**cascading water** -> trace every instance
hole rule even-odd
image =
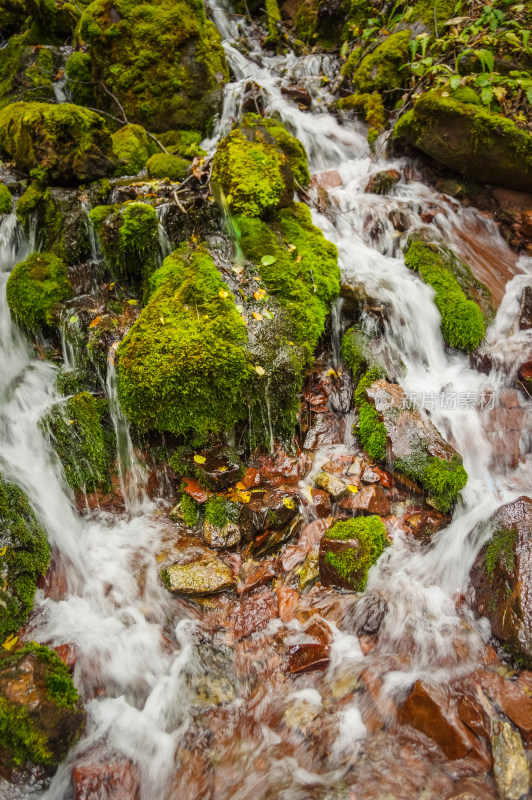
[[[5,298],[5,281],[10,270],[29,250],[12,215],[0,223],[0,360],[0,464],[3,474],[25,490],[46,529],[63,573],[55,572],[46,593],[39,592],[28,635],[48,644],[74,644],[77,655],[74,677],[88,711],[87,731],[58,771],[45,795],[50,800],[71,798],[71,765],[94,761],[94,755],[134,765],[140,800],[164,800],[202,796],[218,799],[348,797],[338,786],[355,761],[367,733],[354,695],[335,716],[331,711],[321,732],[330,745],[327,766],[314,764],[311,751],[301,744],[286,752],[274,724],[274,709],[297,701],[311,720],[327,708],[328,699],[309,686],[286,696],[285,684],[247,691],[244,655],[237,681],[243,687],[240,699],[227,692],[225,726],[233,732],[235,747],[212,754],[222,777],[212,776],[212,762],[192,758],[202,744],[201,715],[194,722],[194,693],[206,668],[200,654],[206,640],[184,605],[170,596],[160,583],[156,554],[171,550],[171,537],[142,491],[142,477],[135,471],[132,441],[117,400],[115,371],[110,360],[106,389],[117,436],[122,483],[130,518],[101,513],[80,518],[38,421],[55,399],[55,367],[34,358],[11,320]],[[339,681],[375,662],[389,662],[385,686],[391,694],[400,694],[421,676],[444,682],[474,666],[490,631],[462,603],[457,611],[456,597],[466,587],[468,574],[483,538],[471,532],[499,506],[517,496],[531,476],[527,456],[514,472],[498,468],[483,432],[483,418],[476,399],[504,389],[506,378],[495,367],[487,377],[473,370],[465,356],[445,351],[432,290],[405,267],[389,214],[399,210],[410,228],[419,223],[419,210],[440,209],[427,227],[472,257],[488,249],[507,261],[510,276],[519,272],[510,283],[485,343],[501,366],[530,340],[530,332],[513,333],[520,291],[532,283],[530,260],[516,261],[489,221],[481,221],[483,245],[473,253],[467,234],[474,213],[416,181],[400,182],[390,196],[378,197],[364,193],[369,173],[377,169],[406,169],[406,161],[372,157],[362,127],[343,125],[324,109],[328,95],[318,87],[324,72],[334,77],[335,65],[328,56],[266,56],[256,47],[246,56],[232,45],[241,33],[220,6],[211,13],[224,37],[225,52],[236,80],[227,87],[223,111],[212,139],[203,145],[212,149],[240,114],[245,84],[250,80],[261,86],[267,112],[279,115],[306,147],[312,172],[335,171],[341,180],[329,192],[331,207],[327,213],[313,212],[314,222],[339,249],[343,280],[364,287],[366,294],[388,309],[384,342],[405,366],[400,383],[409,394],[434,398],[431,419],[462,455],[470,478],[450,526],[433,537],[431,548],[415,552],[400,534],[370,574],[368,587],[386,598],[388,609],[376,647],[365,656],[356,636],[334,629],[331,663],[323,684],[334,693]],[[353,443],[348,416],[344,444],[319,447],[313,454],[313,466],[300,488],[304,494],[332,451],[347,452]],[[306,86],[315,101],[313,113],[303,112],[281,93],[281,85],[295,81]],[[335,308],[334,366],[340,367],[341,306]],[[232,641],[224,627],[211,638],[221,653]],[[305,638],[300,621],[287,624],[295,642]],[[199,769],[210,775],[208,792],[194,771]],[[0,783],[0,796],[10,798],[17,790]],[[274,641],[283,623],[276,621],[267,630]],[[438,398],[463,397],[463,403],[441,403]],[[161,234],[161,252],[168,252],[168,239]],[[222,759],[237,764],[232,773]]]

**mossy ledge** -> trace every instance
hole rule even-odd
[[[57,311],[61,303],[70,298],[73,293],[65,264],[61,259],[51,253],[34,253],[25,260],[16,265],[9,277],[6,288],[7,301],[11,312],[22,327],[32,334],[44,328],[56,326],[58,320]]]
[[[342,581],[349,585],[352,590],[361,592],[365,589],[369,570],[377,561],[387,546],[386,530],[380,516],[373,515],[365,517],[357,517],[349,520],[336,522],[323,536],[320,559],[336,573]],[[340,542],[350,545],[343,548],[328,547],[329,542]],[[320,572],[324,569],[320,563]]]

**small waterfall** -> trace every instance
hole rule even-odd
[[[172,252],[173,248],[169,237],[166,230],[166,220],[170,206],[171,205],[166,203],[157,207],[156,210],[158,222],[158,236],[161,264],[167,256]]]
[[[57,103],[67,103],[72,101],[68,80],[66,73],[66,63],[73,50],[72,46],[64,46],[59,49],[61,57],[61,65],[60,67],[61,77],[54,80],[53,85],[54,96]]]

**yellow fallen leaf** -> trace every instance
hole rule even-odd
[[[334,377],[338,377],[338,376],[337,372],[333,369],[331,368],[326,372],[327,377],[333,376]]]
[[[253,312],[253,316],[257,321],[263,320],[263,315],[257,312]]]
[[[303,255],[299,254],[296,259],[296,262],[299,263],[302,261],[302,256]]]
[[[242,502],[246,504],[250,502],[251,496],[251,492],[247,491],[241,492],[243,491],[239,492],[239,496]]]
[[[198,455],[194,455],[193,459],[195,463],[200,464],[201,464],[205,463],[206,459],[204,456]]]
[[[5,555],[7,551],[7,546],[4,546],[0,551],[0,557],[6,556]]]
[[[284,505],[289,509],[294,509],[294,502],[291,498],[287,497],[284,497],[283,500]]]
[[[129,305],[136,306],[138,302],[136,299],[131,299],[127,301]]]
[[[225,290],[220,290],[219,293],[219,297],[223,299],[223,298],[227,298],[229,295],[229,293]]]
[[[89,328],[93,328],[97,326],[101,320],[101,316],[96,316],[92,321],[89,326]]]
[[[349,484],[348,488],[350,492],[355,493],[356,493],[359,491],[357,486],[353,484]]]
[[[246,488],[242,482],[240,480],[236,485],[236,489],[237,489],[240,491],[245,491],[246,489]]]
[[[226,466],[222,466],[218,468],[219,473],[220,472],[224,472],[228,470],[228,467]]]
[[[113,282],[109,285],[109,289],[114,289],[114,288],[116,284],[117,283]]]
[[[294,252],[296,250],[296,246],[292,244],[289,244],[287,245],[289,252]]]
[[[244,267],[242,266],[235,265],[232,267],[232,271],[236,274],[239,275],[243,273],[244,271]]]
[[[16,635],[12,634],[3,642],[2,646],[5,650],[9,651],[14,647],[18,640],[18,638]]]
[[[160,320],[163,325],[165,324],[165,321],[163,317],[161,315]]]
[[[262,288],[255,292],[254,291],[254,296],[257,301],[259,301],[263,299],[266,295],[266,291]]]
[[[265,373],[265,371],[263,367],[259,365],[254,368],[259,376],[263,376]]]
[[[70,425],[74,424],[74,420],[73,419],[69,419],[67,422],[68,425]]]

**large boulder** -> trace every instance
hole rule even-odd
[[[143,125],[154,132],[181,128],[195,128],[205,131],[219,108],[223,83],[227,76],[227,68],[220,37],[213,23],[206,19],[202,0],[145,0],[140,3],[132,3],[127,0],[95,0],[81,15],[80,36],[89,46],[90,62],[83,65],[92,78],[96,103],[101,108],[119,117],[122,108],[129,121]]]
[[[496,184],[525,192],[532,192],[532,137],[529,132],[518,127],[512,120],[488,111],[480,106],[461,102],[437,90],[424,93],[416,102],[414,108],[401,117],[396,125],[394,133],[395,138],[403,138],[436,160],[467,178],[481,183]]]
[[[337,521],[323,536],[320,543],[319,560],[319,574],[321,583],[325,586],[332,586],[357,591],[363,591],[366,585],[369,569],[378,559],[387,545],[386,530],[379,516],[359,517],[345,521]]]
[[[470,579],[474,592],[474,603],[478,612],[489,619],[493,633],[520,665],[532,666],[532,499],[524,496],[498,510],[489,523],[493,531],[492,537],[480,552],[472,569]]]
[[[236,588],[237,581],[230,567],[210,550],[199,545],[187,543],[178,549],[177,556],[174,562],[161,570],[161,579],[166,588],[173,594],[188,596],[201,596],[214,594]]]
[[[54,327],[58,324],[60,304],[71,297],[73,291],[68,276],[67,268],[61,259],[50,253],[35,253],[15,266],[9,277],[6,288],[7,301],[11,312],[19,324],[29,332],[35,332],[48,327]]]
[[[68,103],[56,105],[38,102],[15,102],[0,110],[0,153],[16,164],[17,168],[27,173],[37,168],[50,182],[65,185],[92,181],[110,175],[114,169],[114,158],[111,135],[101,117],[93,112]]]

